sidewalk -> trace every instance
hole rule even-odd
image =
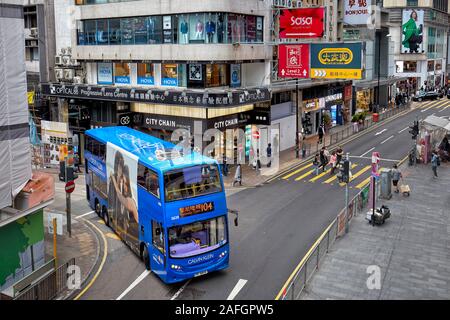
[[[295,148],[282,151],[279,154],[279,160],[274,153],[271,169],[263,165],[261,170],[258,174],[248,163],[241,165],[242,179],[242,187],[256,186],[262,184],[272,176],[285,170],[313,156],[324,144],[328,149],[332,148],[355,134],[361,133],[375,124],[370,113],[366,118],[362,128],[357,132],[353,132],[353,123],[349,123],[345,125],[334,127],[327,132],[323,138],[322,144],[318,144],[318,135],[309,136],[304,141],[306,148],[306,154],[303,159],[300,150],[300,158],[296,158]],[[238,189],[238,185],[234,188],[232,186],[236,165],[230,166],[228,176],[224,177],[224,182],[226,187],[232,189]],[[401,109],[398,108],[394,109],[388,109],[384,112],[380,114],[380,122],[389,118],[396,114],[393,110],[400,112],[406,110],[405,108]],[[265,156],[265,149],[260,153]],[[415,107],[413,102],[411,108]]]
[[[400,299],[450,299],[450,217],[448,209],[450,205],[450,164],[442,163],[438,170],[439,178],[433,179],[430,165],[418,165],[414,167],[402,167],[402,171],[406,182],[411,188],[411,196],[407,197],[393,193],[391,200],[379,200],[377,206],[386,205],[391,209],[391,216],[384,225],[372,227],[365,219],[365,214],[360,214],[352,219],[349,233],[337,240],[302,294],[300,299],[310,300],[323,299],[387,300]],[[374,271],[367,272],[368,266],[379,266],[381,273],[381,289],[368,289],[367,283]]]

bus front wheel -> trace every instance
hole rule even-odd
[[[102,208],[103,218],[106,226],[109,226],[109,216],[106,208],[104,207]]]
[[[143,248],[142,258],[145,266],[146,270],[151,270],[150,263],[150,259],[148,249],[146,245],[144,245]]]

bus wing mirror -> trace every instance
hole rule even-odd
[[[236,218],[235,216],[234,222],[235,226],[238,226],[238,212],[237,210],[229,209],[228,212],[236,215]]]

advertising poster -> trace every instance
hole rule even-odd
[[[98,71],[97,78],[97,83],[100,84],[113,84],[113,67],[112,63],[97,63],[97,73]]]
[[[241,65],[239,64],[231,64],[230,67],[230,77],[231,81],[230,86],[233,87],[240,87],[241,85]]]
[[[352,25],[366,25],[368,26],[373,24],[371,16],[372,12],[371,4],[371,0],[358,1],[352,0],[344,0],[345,5],[344,10],[344,23]]]
[[[278,76],[285,78],[309,78],[310,73],[309,66],[309,59],[310,48],[308,44],[301,44],[297,45],[278,45],[279,50],[278,57],[279,57],[278,66]]]
[[[137,190],[137,173],[138,157],[108,142],[107,147],[106,165],[107,169],[108,215],[113,228],[125,242],[126,242],[134,249],[139,249],[139,224]]]
[[[418,9],[404,9],[402,13],[402,34],[401,53],[424,53],[423,46],[423,40],[424,10]]]
[[[324,36],[324,21],[325,9],[321,7],[319,8],[285,9],[281,10],[279,24],[280,24],[279,37],[280,39],[293,38],[319,38]]]
[[[63,122],[57,122],[41,120],[41,133],[42,141],[44,145],[44,162],[43,160],[45,166],[54,166],[59,165],[60,161],[63,161],[68,154],[67,149],[67,145],[69,141],[68,132],[68,124]]]
[[[325,43],[323,44],[311,44],[311,78],[338,79],[362,79],[362,43]]]

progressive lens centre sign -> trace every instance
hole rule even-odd
[[[310,48],[311,54],[311,66],[310,73],[312,78],[339,79],[362,79],[362,43],[333,43],[327,44],[323,44],[311,44]]]
[[[324,36],[324,17],[325,11],[323,7],[318,8],[285,9],[281,10],[279,24],[280,22],[279,38],[283,39],[290,38],[319,38]]]

